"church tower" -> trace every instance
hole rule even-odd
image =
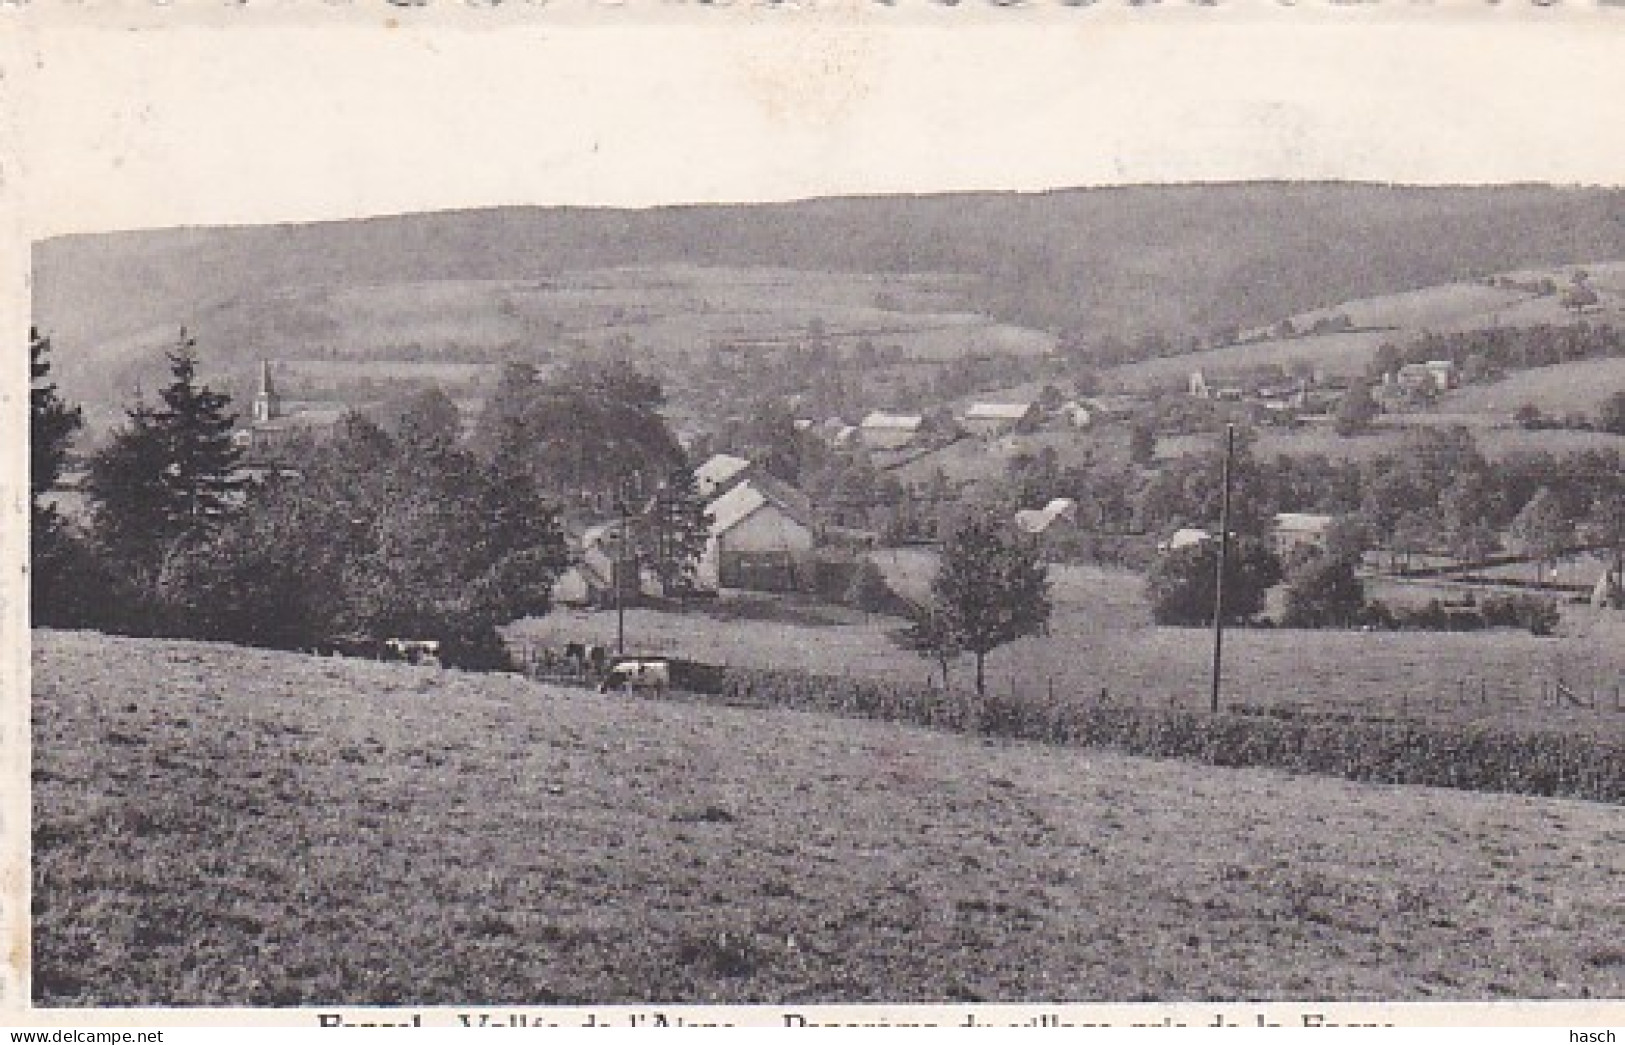
[[[258,390],[253,403],[253,418],[256,423],[265,423],[282,416],[282,406],[280,398],[274,387],[268,360],[261,360]]]

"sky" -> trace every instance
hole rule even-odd
[[[1431,184],[1524,181],[1625,184],[1625,125],[1612,102],[1625,97],[1625,12],[1538,22],[1504,12],[1406,17],[1257,7],[1222,12],[1097,10],[1065,17],[882,16],[857,20],[734,12],[711,22],[622,18],[594,26],[564,17],[544,26],[518,19],[500,29],[428,24],[428,16],[334,15],[316,26],[268,16],[230,28],[35,24],[6,41],[21,224],[26,237],[132,228],[326,219],[505,203],[619,205],[784,199],[823,195],[1267,178],[1326,178]]]

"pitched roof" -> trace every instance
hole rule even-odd
[[[1018,421],[1024,419],[1033,408],[1033,403],[978,402],[971,405],[965,412],[964,417],[969,420],[999,420]]]
[[[695,469],[695,478],[704,493],[717,490],[750,468],[751,462],[744,458],[730,454],[720,453],[714,455]]]
[[[1274,517],[1275,526],[1280,530],[1300,532],[1323,532],[1334,520],[1333,516],[1323,514],[1282,512]]]
[[[810,506],[806,504],[805,495],[784,484],[762,477],[756,477],[740,483],[712,502],[707,509],[710,520],[710,532],[712,536],[719,536],[735,528],[763,507],[774,506],[799,525],[811,529]]]
[[[879,411],[875,411],[867,415],[861,422],[861,428],[874,430],[879,429],[912,431],[920,427],[924,421],[923,415],[913,415],[895,414]]]

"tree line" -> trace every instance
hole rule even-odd
[[[547,383],[522,370],[512,370],[469,441],[463,441],[454,403],[430,389],[374,418],[352,409],[328,432],[297,442],[294,455],[258,472],[244,468],[229,398],[198,380],[197,344],[184,332],[168,354],[170,378],[154,401],[136,400],[106,446],[90,458],[87,484],[91,507],[83,526],[72,526],[49,502],[82,419],[50,382],[49,339],[32,332],[33,617],[41,625],[94,628],[129,634],[220,640],[289,649],[374,649],[390,636],[438,640],[446,663],[479,668],[507,666],[498,626],[519,617],[548,612],[553,586],[568,563],[565,518],[591,495],[625,487],[625,474],[672,475],[635,506],[642,537],[634,557],[676,582],[691,571],[704,526],[697,527],[680,451],[655,409],[661,398],[657,383],[620,369],[573,371]]]

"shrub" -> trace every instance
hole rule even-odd
[[[1521,627],[1538,636],[1549,636],[1553,634],[1561,618],[1561,613],[1554,599],[1529,594],[1515,594],[1504,596],[1491,596],[1484,599],[1483,614],[1487,626]]]

